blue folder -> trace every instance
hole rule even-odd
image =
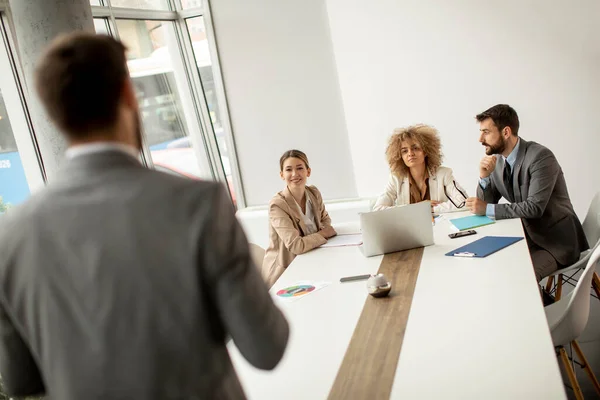
[[[523,239],[523,237],[514,237],[492,236],[486,236],[445,254],[446,256],[465,257],[475,257],[480,258],[485,257],[513,244]]]
[[[495,223],[495,221],[486,216],[473,215],[471,216],[463,217],[449,220],[453,225],[461,231]]]

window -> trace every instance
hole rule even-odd
[[[233,183],[232,168],[230,160],[230,155],[228,151],[227,138],[224,128],[223,117],[217,95],[213,73],[213,65],[211,59],[205,26],[203,17],[194,17],[186,20],[188,30],[191,40],[195,58],[208,108],[213,129],[221,157],[226,178],[231,188],[233,188]]]
[[[95,29],[96,33],[99,33],[109,35],[108,23],[108,19],[98,18],[94,18],[93,22],[94,22]]]
[[[241,193],[234,148],[220,75],[215,72],[215,57],[211,58],[204,17],[196,14],[203,12],[200,7],[209,5],[201,0],[111,0],[109,7],[106,1],[95,0],[102,6],[93,10],[96,32],[118,36],[128,48],[128,67],[138,98],[144,143],[144,159],[156,169],[196,179],[216,179],[227,182],[234,205],[238,203],[236,192]],[[178,18],[177,12],[163,12],[174,8],[180,9],[180,3],[183,8],[194,9],[186,15],[187,20]]]
[[[16,142],[12,133],[12,129],[9,121],[6,108],[4,102],[1,90],[0,92],[0,152],[16,151]]]
[[[118,7],[140,9],[165,10],[170,10],[168,0],[111,0],[111,5],[114,7]]]
[[[201,7],[202,5],[202,0],[181,0],[182,8],[184,9],[197,7]]]
[[[22,202],[30,196],[30,185],[32,190],[42,187],[44,183],[41,169],[33,143],[21,97],[19,92],[15,73],[15,66],[11,59],[6,30],[0,12],[0,214],[6,212],[9,208]]]
[[[17,146],[1,91],[0,92],[0,213],[4,213],[8,208],[22,202],[28,197],[30,193],[22,161]]]
[[[167,169],[174,173],[190,177],[212,179],[213,175],[209,161],[206,155],[201,135],[197,134],[190,136],[190,132],[199,133],[201,128],[194,117],[194,108],[180,52],[172,21],[117,20],[117,29],[121,39],[128,48],[128,65],[138,98],[143,127],[144,137],[150,151],[153,164],[163,170]]]

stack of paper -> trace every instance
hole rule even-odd
[[[320,247],[332,247],[353,246],[357,246],[362,244],[363,242],[362,238],[362,234],[358,233],[359,234],[341,234],[333,237],[329,239],[327,243]]]

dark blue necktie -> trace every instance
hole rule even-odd
[[[506,160],[505,163],[503,177],[504,185],[508,193],[510,198],[506,199],[513,203],[514,201],[514,196],[513,183],[511,169],[510,165]]]

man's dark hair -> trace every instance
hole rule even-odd
[[[122,43],[108,36],[82,32],[77,32],[60,36],[53,41],[38,62],[35,74],[37,92],[50,118],[71,138],[84,138],[92,131],[111,128],[117,123],[119,102],[125,82],[129,77],[126,61],[126,48]]]
[[[513,135],[518,137],[519,123],[519,119],[515,110],[507,104],[498,104],[475,116],[477,122],[481,122],[490,117],[496,126],[501,132],[506,126],[510,127]]]

